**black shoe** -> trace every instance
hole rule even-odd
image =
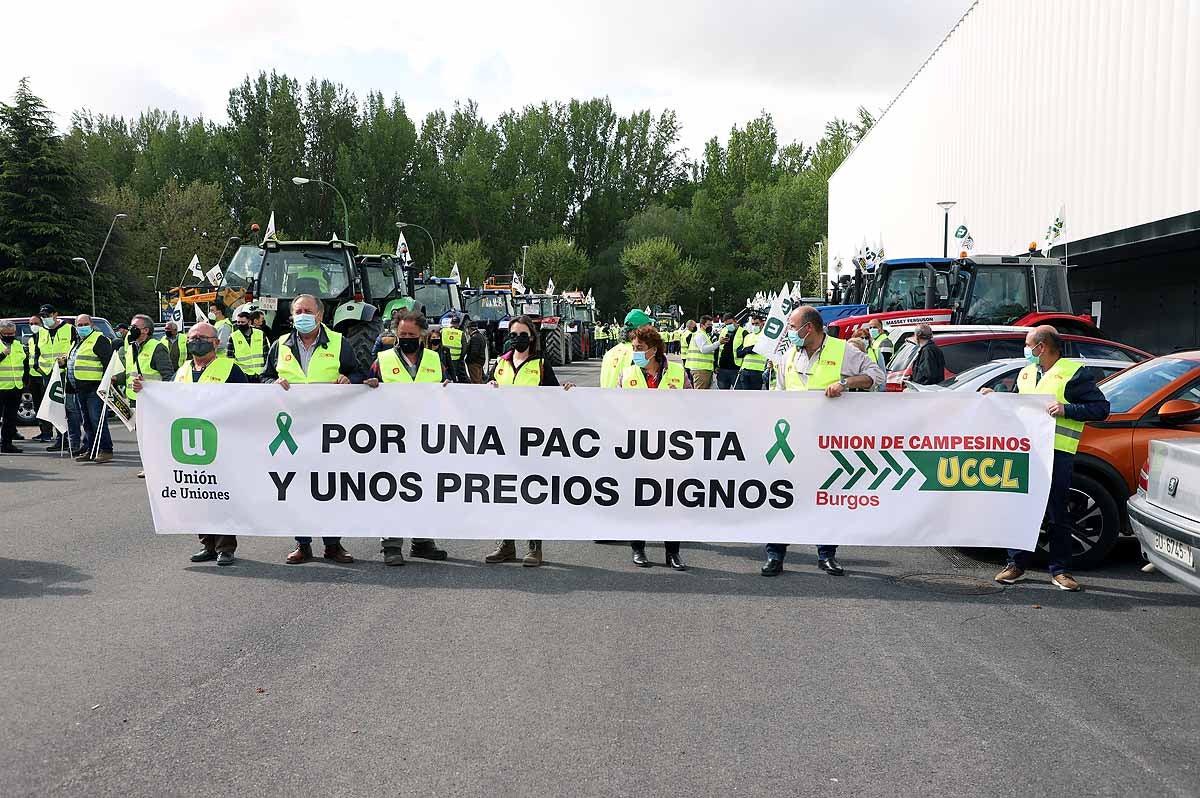
[[[675,570],[680,571],[684,571],[689,570],[687,566],[682,560],[678,553],[668,553],[666,556],[666,560],[665,564]]]
[[[61,441],[51,444],[50,446],[46,447],[46,451],[50,452],[54,452],[63,451],[64,447]],[[71,454],[74,456],[74,453]]]
[[[15,432],[12,439],[15,441],[24,441],[27,439],[19,432]]]
[[[825,559],[819,559],[818,564],[819,568],[830,575],[839,576],[844,575],[845,571],[837,562],[833,557]]]
[[[773,577],[779,575],[783,570],[783,561],[780,559],[771,558],[763,565],[760,572],[762,576]]]
[[[447,559],[447,552],[437,547],[433,542],[416,545],[410,545],[409,557],[438,561],[442,561]]]
[[[205,548],[191,555],[190,560],[193,562],[204,562],[218,559],[218,555],[216,551],[212,549]]]
[[[43,434],[39,434],[31,439],[32,442],[45,443],[49,443],[51,440],[51,436]]]
[[[647,557],[644,549],[634,549],[632,555],[632,560],[635,565],[639,567],[652,567]]]
[[[17,447],[11,445],[7,445],[0,448],[0,453],[7,454],[16,454],[21,453],[24,451]]]
[[[235,560],[233,552],[226,551],[222,551],[217,554],[216,560],[218,566],[228,566],[234,564]]]
[[[77,458],[82,457],[86,455],[90,455],[90,450],[85,448],[86,449],[80,449],[76,451],[71,452],[70,455],[73,458]]]

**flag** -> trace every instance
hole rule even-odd
[[[202,311],[198,303],[193,305],[195,318],[197,323],[204,323],[208,321],[206,314]]]
[[[112,385],[113,378],[125,372],[118,352],[114,351],[97,390],[97,394],[115,417],[119,419],[129,431],[134,431],[135,425],[133,411],[123,390]]]
[[[412,259],[405,236],[400,230],[395,255],[401,258],[405,264],[412,264]]]
[[[958,226],[955,231],[954,236],[959,242],[959,251],[969,253],[973,249],[975,242],[969,231],[968,226],[964,223]]]
[[[465,287],[470,289],[471,285],[470,278],[468,277],[466,280]]]
[[[181,300],[177,299],[171,307],[168,320],[169,321],[173,322],[182,329],[183,323],[183,313]]]
[[[586,301],[588,305],[593,305],[595,304],[593,295],[593,291],[590,287],[586,296]]]
[[[550,278],[547,285],[545,294],[553,295],[555,287],[552,278]]]
[[[49,383],[45,391],[39,408],[36,417],[49,423],[57,429],[60,434],[68,432],[65,405],[65,390],[62,370],[55,360]]]
[[[522,277],[519,275],[513,274],[512,285],[515,292],[519,295],[524,295],[528,293],[526,286],[524,285]]]
[[[453,264],[452,269],[450,274],[450,278],[452,279],[461,281],[461,277],[458,263],[455,261]]]
[[[266,230],[263,237],[264,242],[269,238],[274,238],[276,235],[276,228],[273,210],[270,214]]]
[[[221,283],[223,274],[219,264],[214,266],[204,274],[209,283],[214,286],[219,286]]]
[[[1061,236],[1065,225],[1065,205],[1060,208],[1058,215],[1047,229],[1045,237],[1045,242],[1042,248],[1042,252],[1048,256],[1050,249]]]
[[[202,279],[204,276],[197,253],[193,257],[189,263],[188,268],[189,272],[198,279]]]
[[[786,282],[781,291],[775,296],[762,331],[754,348],[754,352],[777,363],[788,345],[786,333],[788,316],[797,305],[792,298],[790,286]]]

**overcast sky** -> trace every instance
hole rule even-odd
[[[0,59],[0,95],[9,99],[19,78],[26,75],[64,127],[78,107],[129,116],[154,106],[224,121],[228,92],[248,74],[275,69],[304,80],[314,76],[343,83],[361,98],[371,88],[402,97],[416,121],[436,107],[449,108],[456,99],[475,98],[489,120],[506,109],[544,100],[609,96],[618,111],[676,109],[683,127],[683,142],[696,156],[704,141],[767,110],[774,116],[782,141],[814,141],[832,115],[851,116],[859,104],[881,111],[968,7],[972,0],[921,0],[915,4],[882,0],[764,0],[669,2],[650,0],[511,0],[506,3],[411,3],[368,0],[283,0],[175,2],[68,0],[64,3],[5,3],[5,27],[27,33],[7,37]]]

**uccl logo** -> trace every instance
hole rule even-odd
[[[209,420],[194,418],[181,418],[174,421],[170,433],[171,450],[175,460],[183,465],[204,466],[213,462],[217,454],[218,436],[216,427]]]

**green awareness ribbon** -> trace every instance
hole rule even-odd
[[[794,460],[795,456],[787,441],[787,437],[790,432],[790,423],[785,419],[779,419],[776,423],[774,428],[776,440],[775,444],[770,448],[766,454],[766,460],[770,465],[776,456],[781,454],[789,465]]]
[[[290,454],[294,455],[297,451],[298,447],[290,432],[293,419],[287,412],[280,412],[276,418],[276,422],[278,433],[269,446],[269,452],[273,457],[281,446],[286,446]]]

